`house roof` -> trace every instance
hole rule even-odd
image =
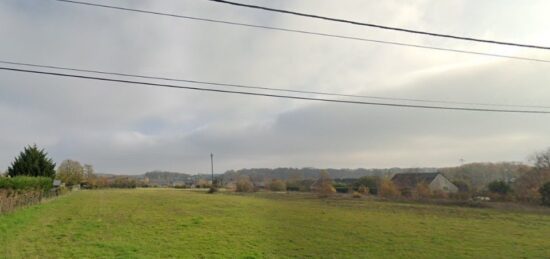
[[[400,173],[393,176],[391,180],[399,187],[402,188],[412,188],[416,187],[419,183],[426,182],[424,183],[430,184],[440,173],[438,172],[434,172],[436,173]]]

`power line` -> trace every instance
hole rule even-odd
[[[435,37],[439,37],[470,41],[485,43],[504,45],[527,48],[531,48],[540,49],[550,50],[550,47],[544,46],[499,41],[460,36],[445,34],[401,28],[369,23],[355,21],[310,14],[267,7],[240,3],[223,0],[207,0],[209,1],[243,7],[263,10],[268,11],[281,13],[294,15],[311,18],[325,20],[342,23],[346,23],[356,25],[396,31],[417,34],[426,35]]]
[[[84,69],[47,65],[43,65],[0,60],[0,64],[6,64],[22,66],[45,68],[78,72],[94,73],[97,74],[110,75],[139,78],[146,79],[150,79],[198,84],[221,86],[226,86],[240,88],[263,90],[309,94],[313,94],[330,96],[345,97],[372,99],[399,101],[424,102],[427,103],[441,103],[450,104],[469,105],[488,106],[507,107],[530,108],[537,108],[550,109],[550,106],[526,105],[503,104],[471,102],[465,102],[442,100],[416,99],[410,98],[399,98],[375,96],[361,95],[343,94],[314,91],[310,91],[287,89],[267,87],[245,85],[213,82],[185,79],[151,76],[133,74]]]
[[[434,106],[422,105],[400,104],[390,103],[357,101],[347,100],[329,99],[308,97],[285,95],[281,95],[262,93],[239,91],[205,88],[194,87],[166,84],[154,83],[139,81],[115,79],[102,77],[98,77],[70,74],[49,72],[34,70],[21,69],[6,67],[0,67],[0,70],[19,72],[64,77],[101,81],[122,83],[130,85],[141,85],[153,87],[159,87],[203,91],[254,96],[260,96],[278,98],[326,102],[335,103],[342,103],[362,105],[368,105],[394,107],[427,109],[448,110],[464,111],[483,112],[514,113],[543,114],[550,114],[550,111],[534,110],[522,110],[500,109],[473,108],[463,107]]]
[[[310,35],[358,41],[385,44],[397,46],[418,48],[450,52],[457,53],[477,55],[510,59],[537,62],[550,63],[550,60],[517,56],[505,55],[483,52],[437,47],[399,42],[379,40],[366,38],[340,35],[302,30],[260,25],[212,19],[181,15],[138,9],[115,6],[68,0],[53,0],[55,1],[81,5],[105,8],[118,10],[163,16],[175,18],[186,19],[206,22],[223,24],[253,28],[296,33]]]

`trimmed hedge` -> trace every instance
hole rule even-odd
[[[10,178],[4,177],[0,177],[0,189],[23,190],[27,190],[32,189],[45,191],[50,190],[53,186],[52,179],[48,177],[39,177],[19,176]]]

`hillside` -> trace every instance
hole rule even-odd
[[[265,178],[286,180],[295,178],[304,179],[314,179],[318,178],[321,172],[327,172],[331,178],[337,179],[338,178],[359,178],[365,176],[372,176],[389,177],[397,173],[406,172],[413,170],[424,172],[432,172],[438,170],[435,168],[398,168],[376,169],[334,169],[304,168],[277,168],[273,169],[265,168],[254,168],[250,169],[231,170],[226,172],[223,176],[225,180],[231,180],[243,176],[247,176],[254,180],[255,179],[261,179]]]

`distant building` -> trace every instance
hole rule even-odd
[[[392,181],[403,193],[412,192],[418,184],[426,183],[431,191],[439,191],[447,193],[454,193],[458,192],[458,187],[456,186],[440,173],[436,172],[437,173],[400,173],[393,176]]]
[[[187,187],[189,186],[186,181],[173,181],[172,183],[172,187],[185,187],[183,186]]]
[[[54,180],[53,181],[53,186],[54,188],[58,188],[64,186],[64,184],[60,181],[62,180],[56,180],[58,179]]]

